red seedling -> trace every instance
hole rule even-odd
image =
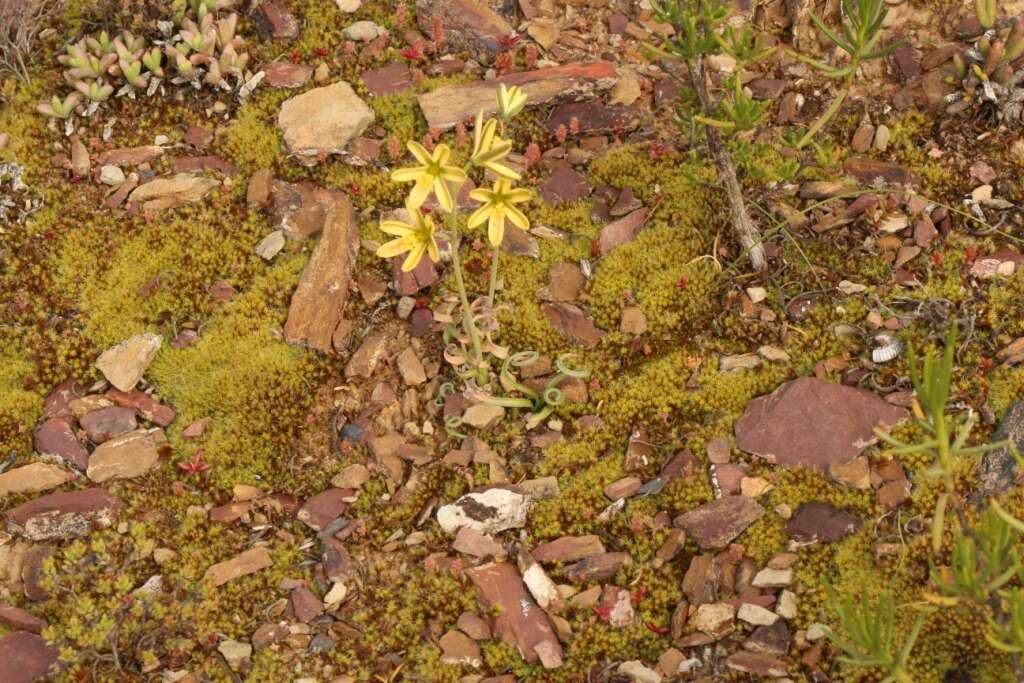
[[[659,635],[665,635],[670,632],[670,628],[666,626],[659,627],[652,622],[648,621],[645,625],[651,631]]]
[[[179,469],[190,475],[200,475],[210,469],[212,466],[202,461],[202,449],[196,449],[193,456],[192,460],[178,464]]]

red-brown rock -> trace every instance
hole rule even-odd
[[[540,192],[543,199],[548,203],[567,202],[574,202],[588,197],[593,189],[586,177],[574,170],[568,164],[560,163],[553,172],[540,186]]]
[[[600,234],[599,241],[600,252],[603,256],[616,247],[632,242],[638,229],[645,224],[650,214],[646,208],[639,208],[625,216],[603,227]]]
[[[291,41],[299,36],[299,25],[297,19],[279,2],[274,1],[261,3],[253,12],[251,18],[262,38],[278,41]]]
[[[292,183],[280,180],[271,181],[269,169],[256,172],[251,180],[247,200],[250,206],[261,205],[262,194],[258,185],[255,192],[252,184],[269,182],[269,200],[273,227],[281,229],[292,239],[303,240],[316,235],[323,230],[329,209],[336,204],[348,202],[346,195],[340,191],[322,188],[308,182]],[[266,172],[266,182],[262,175],[258,180],[256,176]]]
[[[275,61],[263,64],[258,68],[266,74],[263,83],[271,87],[290,88],[298,88],[306,84],[314,73],[311,66],[284,61]]]
[[[434,30],[435,17],[439,18],[444,30],[444,44],[448,49],[467,50],[477,56],[494,55],[502,49],[502,39],[513,33],[513,28],[506,19],[491,9],[487,3],[470,0],[416,0],[416,16],[419,27],[428,35],[432,35]]]
[[[408,66],[399,62],[394,62],[383,67],[364,71],[361,77],[367,89],[372,95],[379,96],[401,93],[409,89],[412,84],[412,73]]]
[[[46,676],[57,664],[59,652],[57,647],[47,643],[41,636],[24,631],[16,631],[0,638],[0,680],[4,683],[31,683]]]
[[[114,388],[112,388],[106,392],[105,396],[118,406],[132,408],[144,419],[161,427],[168,427],[176,416],[176,412],[171,408],[155,400],[149,394],[136,390],[129,392],[123,392]]]
[[[545,668],[552,669],[561,666],[563,659],[562,649],[547,616],[528,593],[517,570],[512,565],[492,563],[466,571],[478,589],[481,603],[485,609],[499,608],[494,625],[495,634],[505,643],[516,646],[521,656],[529,663],[535,663],[539,660]]]
[[[790,537],[801,542],[819,541],[828,543],[837,541],[857,531],[861,525],[861,520],[857,517],[826,503],[816,502],[811,502],[801,505],[788,522],[786,528]]]
[[[307,586],[302,585],[297,587],[292,590],[289,597],[293,612],[297,620],[302,623],[307,624],[324,612],[324,607],[322,602]]]
[[[724,548],[754,522],[764,514],[764,510],[754,499],[744,496],[726,496],[706,503],[678,517],[675,521],[675,525],[681,527],[704,549],[719,549]]]
[[[321,531],[328,525],[347,510],[348,503],[344,500],[352,495],[352,490],[332,488],[307,500],[298,511],[297,515],[298,519],[317,531]]]
[[[605,548],[599,537],[595,535],[586,535],[584,536],[564,536],[553,541],[538,545],[532,552],[533,557],[539,562],[572,562],[596,555],[605,553]]]
[[[888,184],[909,185],[921,188],[922,180],[918,174],[907,168],[894,163],[863,157],[850,157],[844,163],[844,171],[864,183],[872,184],[879,179]]]
[[[906,410],[887,403],[870,391],[831,383],[814,378],[798,378],[782,385],[771,394],[759,397],[750,402],[735,427],[737,447],[764,458],[772,463],[787,466],[801,465],[826,470],[831,463],[846,463],[878,440],[873,431],[877,427],[889,427],[906,418]]]
[[[121,501],[99,487],[83,490],[50,494],[25,503],[6,513],[7,526],[9,531],[37,541],[85,536],[95,528],[108,528],[122,508]]]
[[[75,434],[70,417],[55,417],[47,420],[36,430],[33,436],[34,449],[41,455],[56,456],[78,469],[83,470],[87,467],[88,459],[88,451]]]
[[[134,430],[138,427],[134,409],[115,405],[86,413],[79,422],[91,441],[96,444],[104,443],[112,438]]]
[[[586,349],[594,348],[607,333],[596,327],[592,319],[577,306],[569,303],[544,303],[542,307],[542,311],[550,324],[565,336],[578,343]]]
[[[0,603],[0,624],[12,630],[18,630],[38,634],[47,626],[47,622],[28,611],[17,607]]]
[[[342,320],[349,289],[349,285],[358,247],[358,232],[355,225],[351,203],[345,198],[332,205],[325,218],[323,234],[303,272],[298,286],[292,297],[287,320],[284,327],[284,339],[290,343],[304,345],[325,353],[331,352],[333,348],[332,340],[336,329]]]
[[[616,105],[608,106],[600,101],[568,102],[557,107],[543,124],[550,133],[555,133],[559,127],[564,125],[568,131],[572,126],[572,120],[575,119],[580,135],[604,134],[632,130],[638,126],[642,117],[641,109],[633,106]]]
[[[631,558],[628,552],[607,552],[588,557],[565,567],[564,574],[566,579],[574,582],[603,581],[614,577],[621,567],[631,562]]]

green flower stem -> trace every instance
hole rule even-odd
[[[463,326],[470,338],[474,354],[472,370],[478,374],[487,372],[482,366],[483,353],[479,333],[474,322],[464,281],[459,250],[460,244],[460,238],[455,221],[455,211],[448,216],[448,224],[451,235],[451,249],[453,266],[463,312],[462,319]],[[487,376],[482,376],[481,381],[485,380]]]
[[[830,120],[839,110],[850,90],[850,79],[848,78],[844,87],[825,111],[812,125],[796,145],[797,149],[802,149],[808,145],[818,133]]]
[[[490,275],[488,297],[488,306],[493,310],[495,303],[496,287],[497,283],[500,246],[494,246],[492,254],[492,261]]]

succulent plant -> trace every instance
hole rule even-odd
[[[139,91],[155,94],[158,83],[170,73],[196,87],[204,85],[229,89],[228,76],[236,77],[240,85],[245,81],[249,55],[243,51],[245,40],[237,35],[238,13],[219,16],[218,12],[235,6],[234,0],[175,0],[172,4],[174,21],[159,21],[161,43],[151,47],[145,37],[125,30],[113,36],[106,29],[69,45],[57,60],[65,66],[64,79],[76,90],[72,97],[62,100],[58,96],[39,105],[39,112],[65,119],[85,99],[90,103],[86,116],[116,91],[118,97]]]
[[[951,104],[946,110],[951,113],[965,112],[972,104],[994,104],[997,118],[1011,125],[1021,125],[1024,108],[1024,69],[1015,68],[1015,64],[1024,53],[1024,16],[998,26],[995,17],[989,15],[989,8],[982,9],[979,1],[978,17],[983,26],[988,22],[993,25],[976,42],[974,46],[953,57],[952,66],[949,82],[959,85],[961,90],[950,95],[947,99]]]
[[[81,102],[81,96],[76,91],[66,96],[63,100],[55,94],[49,102],[42,102],[37,105],[37,111],[47,116],[62,119],[67,119]]]
[[[74,88],[91,102],[102,102],[108,99],[112,95],[114,91],[113,87],[102,80],[82,81],[80,80],[73,83]]]

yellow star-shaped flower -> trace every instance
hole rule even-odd
[[[422,145],[414,141],[409,141],[406,146],[422,166],[397,169],[392,172],[391,179],[396,182],[414,182],[415,184],[409,195],[409,205],[417,209],[422,206],[428,195],[433,190],[441,207],[450,213],[454,207],[454,201],[449,182],[460,184],[467,180],[466,172],[459,168],[447,164],[452,152],[446,144],[438,144],[432,153],[427,151]]]
[[[531,194],[528,190],[520,188],[512,188],[511,181],[505,178],[500,178],[493,184],[492,189],[480,188],[469,193],[472,199],[485,203],[469,217],[468,228],[474,228],[488,222],[488,235],[490,243],[496,247],[500,245],[503,238],[506,218],[514,225],[524,230],[529,227],[529,219],[514,204],[525,202],[531,200]]]
[[[499,113],[502,119],[507,121],[514,117],[525,107],[528,97],[519,86],[514,85],[510,88],[506,87],[504,83],[500,83],[497,96]]]
[[[424,214],[408,202],[406,207],[412,218],[412,224],[394,220],[381,222],[380,227],[383,232],[398,237],[378,247],[376,254],[382,258],[390,258],[408,252],[407,256],[402,265],[402,270],[408,272],[415,269],[426,253],[434,263],[440,260],[440,256],[435,236],[436,230],[432,219]]]
[[[512,147],[512,142],[508,140],[503,140],[496,135],[497,121],[493,118],[483,123],[483,109],[477,113],[474,134],[474,143],[471,161],[474,165],[489,169],[501,177],[518,180],[521,175],[510,168],[501,163]]]

